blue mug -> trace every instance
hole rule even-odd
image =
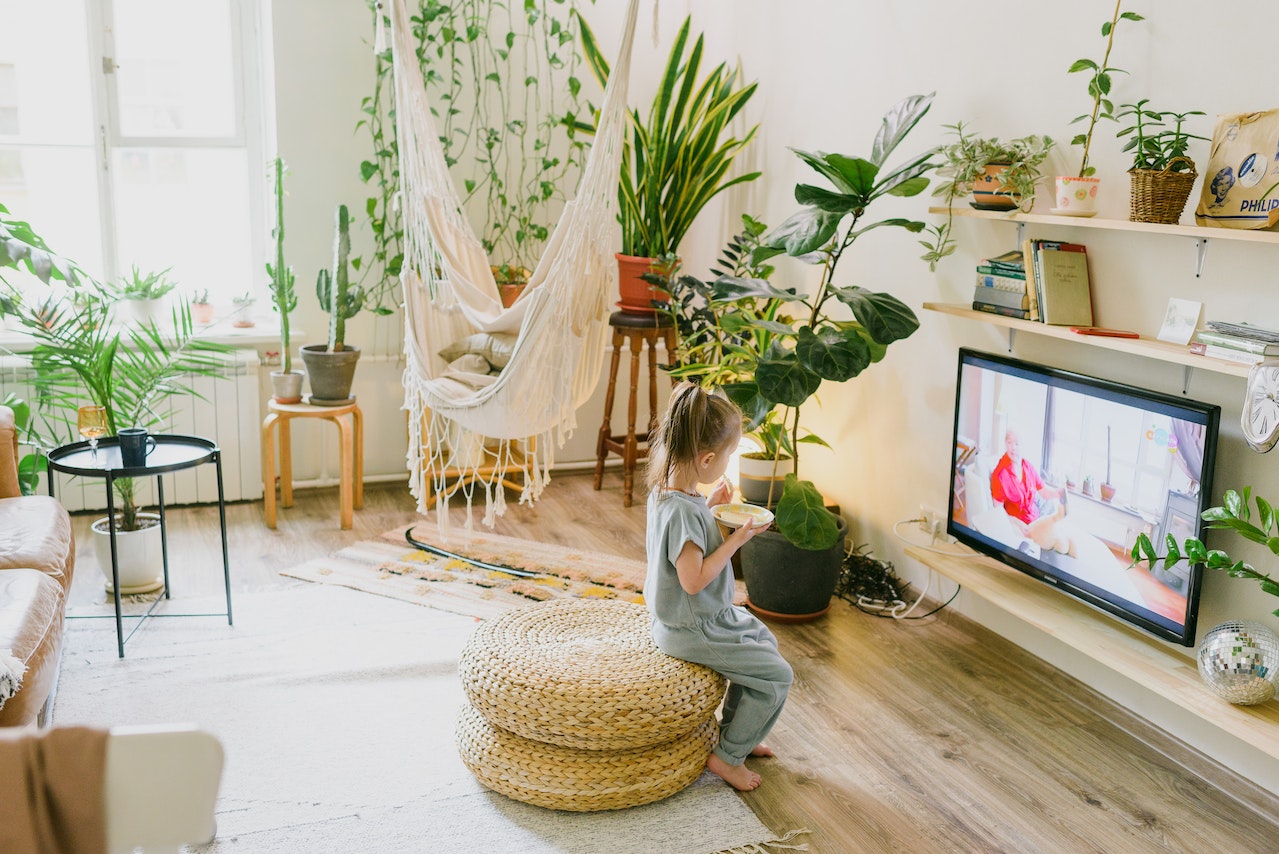
[[[149,436],[146,427],[131,427],[120,429],[117,434],[122,466],[126,468],[144,467],[147,463],[147,457],[154,449],[156,445],[155,439]]]

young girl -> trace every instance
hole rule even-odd
[[[792,669],[780,655],[774,635],[745,609],[733,605],[734,581],[730,558],[742,545],[767,527],[748,522],[724,540],[709,507],[731,501],[731,489],[723,477],[742,430],[742,413],[727,399],[706,393],[693,383],[685,383],[673,390],[668,409],[650,442],[646,543],[648,564],[644,595],[653,618],[652,633],[656,645],[669,655],[710,667],[730,680],[722,712],[720,741],[707,761],[707,768],[742,792],[758,788],[762,778],[743,764],[747,756],[771,756],[773,751],[761,742],[780,714],[793,678]],[[696,492],[697,484],[718,483],[707,500]]]

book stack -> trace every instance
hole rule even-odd
[[[1039,239],[1028,239],[1023,243],[1022,252],[1029,302],[1028,319],[1054,325],[1079,326],[1093,326],[1090,283],[1085,246],[1081,244]]]
[[[1265,360],[1279,358],[1279,331],[1271,330],[1248,323],[1230,323],[1219,321],[1208,321],[1208,329],[1196,331],[1189,348],[1193,353],[1245,364],[1255,364]]]
[[[1022,253],[1017,249],[1001,255],[981,260],[977,267],[976,285],[972,305],[974,310],[989,312],[1029,320],[1030,299],[1027,290],[1027,279]]]

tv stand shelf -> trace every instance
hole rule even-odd
[[[1248,377],[1249,365],[1191,353],[1188,347],[1145,337],[1136,339],[1099,336],[1087,336],[1072,332],[1066,326],[1057,326],[974,310],[964,305],[932,302],[924,302],[923,309],[978,321],[1009,329],[1011,350],[1011,335],[1019,330],[1036,335],[1050,337],[1095,347],[1129,353],[1153,359],[1179,364],[1188,369],[1199,369],[1241,377]]]
[[[1252,706],[1236,706],[1216,697],[1200,680],[1195,660],[1177,652],[1174,646],[1121,623],[1027,575],[977,553],[946,555],[916,547],[908,547],[905,554],[957,583],[967,590],[1113,671],[1151,691],[1208,724],[1243,741],[1268,756],[1279,760],[1279,700]]]

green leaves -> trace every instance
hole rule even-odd
[[[775,513],[778,530],[797,548],[812,550],[823,550],[833,547],[839,538],[838,520],[825,506],[825,502],[819,491],[811,482],[799,480],[795,474],[786,474],[784,490]]]
[[[832,287],[832,291],[837,298],[851,308],[856,318],[876,342],[886,345],[910,336],[919,328],[918,318],[907,305],[892,295],[885,293],[874,293],[860,287],[840,288]]]

